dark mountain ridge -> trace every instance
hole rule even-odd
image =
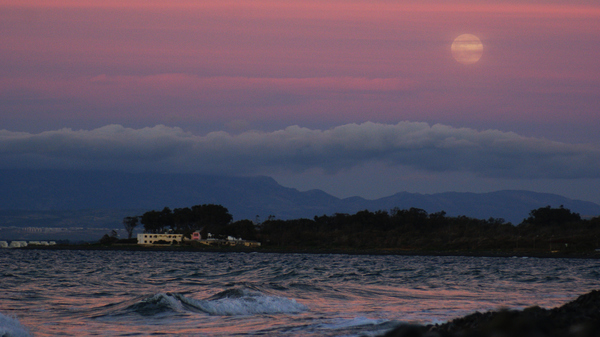
[[[361,210],[389,210],[396,207],[402,209],[414,207],[423,209],[430,213],[444,210],[450,216],[464,215],[481,219],[494,218],[503,218],[516,224],[521,222],[531,210],[549,205],[553,207],[563,206],[584,216],[600,216],[600,205],[591,202],[569,199],[559,195],[524,191],[501,191],[486,193],[468,193],[450,192],[434,194],[424,194],[401,192],[391,196],[373,200],[356,197],[340,199],[319,190],[301,191],[281,186],[273,178],[261,176],[251,177],[210,176],[195,174],[134,173],[93,171],[20,170],[0,170],[0,211],[19,210],[41,211],[109,209],[114,210],[159,210],[164,207],[177,208],[210,203],[223,205],[229,209],[235,219],[255,219],[257,215],[263,220],[271,214],[280,219],[311,218],[317,215],[340,213],[354,213]]]

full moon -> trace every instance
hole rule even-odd
[[[457,37],[453,42],[451,46],[451,51],[453,56],[458,62],[466,65],[475,63],[481,58],[483,51],[483,46],[481,40],[477,36],[470,34],[464,34]]]

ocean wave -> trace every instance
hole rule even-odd
[[[136,313],[145,316],[154,316],[174,313],[195,312],[218,316],[242,316],[262,314],[284,314],[299,313],[307,310],[307,307],[297,302],[293,299],[289,299],[284,297],[270,296],[254,290],[246,289],[235,289],[226,290],[204,300],[198,300],[175,293],[159,293],[144,299],[126,308],[124,313]]]
[[[134,312],[144,316],[152,316],[169,313],[178,312],[184,312],[185,310],[180,299],[181,295],[166,293],[159,293],[142,300],[130,306],[126,310],[126,312]]]
[[[0,336],[5,337],[29,337],[31,336],[25,327],[22,326],[18,320],[9,317],[2,314],[0,314]]]
[[[185,297],[181,297],[185,303],[211,315],[224,316],[242,316],[262,314],[284,314],[299,313],[308,310],[307,307],[297,302],[296,300],[277,296],[270,296],[257,291],[246,289],[230,289],[219,293],[205,300],[196,300]]]

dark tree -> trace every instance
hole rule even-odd
[[[98,241],[102,244],[112,244],[118,241],[118,232],[117,234],[116,230],[112,230],[110,234],[106,234]]]
[[[528,218],[524,220],[524,223],[535,225],[560,225],[577,222],[581,221],[581,216],[577,213],[571,212],[570,210],[565,208],[562,205],[558,208],[552,208],[548,206],[536,209],[531,211]]]
[[[212,229],[217,229],[224,226],[228,225],[233,219],[232,215],[229,213],[228,209],[220,205],[208,204],[201,205],[197,205],[192,207],[191,211],[192,211],[195,224],[196,228],[194,229],[199,229],[205,226]]]
[[[172,210],[166,206],[162,211],[149,211],[139,217],[146,233],[162,233],[168,230],[189,236],[193,232],[197,230],[208,230],[214,233],[218,231],[232,222],[233,217],[225,207],[218,205],[209,204],[197,205],[191,208],[179,208]]]
[[[139,218],[136,216],[132,217],[125,217],[123,220],[123,224],[128,235],[128,239],[132,239],[133,230],[138,226],[138,222]]]
[[[230,235],[234,237],[241,238],[247,240],[256,240],[257,236],[256,228],[253,222],[249,220],[241,220],[229,224],[220,228],[221,229],[212,234]]]
[[[145,233],[160,233],[164,231],[164,225],[161,221],[161,212],[154,211],[150,211],[145,213],[141,216],[141,222],[144,226]]]
[[[178,208],[173,210],[173,216],[172,229],[174,232],[184,234],[189,236],[193,232],[195,228],[195,222],[194,215],[190,208]]]
[[[174,217],[173,213],[169,207],[165,207],[160,213],[159,217],[163,228],[169,228],[173,229],[174,227]]]

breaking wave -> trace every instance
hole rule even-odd
[[[128,312],[134,312],[144,316],[154,316],[163,314],[183,312],[185,311],[181,301],[179,300],[180,295],[168,293],[159,293],[144,299],[130,306],[125,310]]]
[[[269,296],[257,291],[245,289],[233,289],[224,291],[213,296],[206,300],[197,300],[185,298],[185,303],[193,306],[211,315],[230,316],[246,315],[267,314],[299,313],[307,310],[307,307],[297,302],[293,299],[275,296]]]
[[[153,316],[173,313],[198,312],[218,316],[241,316],[267,314],[290,314],[303,312],[307,310],[307,307],[293,299],[276,296],[270,296],[257,291],[245,289],[232,289],[221,292],[204,300],[198,300],[175,293],[159,293],[144,299],[128,307],[125,311],[130,313],[133,312],[145,316]]]
[[[478,311],[482,312],[499,308],[519,309],[531,305],[547,308],[559,306],[581,294],[598,288],[599,262],[593,259],[529,259],[417,256],[233,253],[150,251],[139,252],[121,251],[5,250],[0,255],[0,313],[0,337],[101,335],[106,336],[319,336],[381,336],[403,323],[422,324],[440,323]]]
[[[22,326],[18,320],[9,317],[2,314],[0,314],[0,336],[5,337],[27,337],[31,336],[27,330]]]

